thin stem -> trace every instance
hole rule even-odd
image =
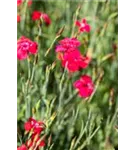
[[[31,75],[30,62],[29,58],[27,59],[28,69],[28,80],[29,80]]]
[[[45,54],[45,58],[46,57],[52,48],[55,42],[60,36],[56,36],[52,42],[50,46],[47,50]]]
[[[90,97],[89,96],[88,102],[91,102],[92,99],[95,94],[95,92],[96,92],[99,85],[104,74],[103,70],[100,74],[98,79],[97,79],[94,91]]]
[[[21,23],[21,27],[22,31],[23,31],[26,19],[26,14],[28,2],[28,0],[25,1],[23,12],[24,10],[22,17],[23,22]]]
[[[75,23],[77,20],[77,18],[79,14],[80,8],[81,10],[81,5],[79,5],[77,9],[73,18],[73,25],[72,30],[71,37],[73,37],[75,33],[74,34],[75,30]]]
[[[20,136],[18,132],[17,132],[19,140],[20,140],[21,145],[22,145],[22,141]]]

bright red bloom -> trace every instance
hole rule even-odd
[[[23,36],[17,41],[17,57],[19,60],[23,60],[27,58],[29,54],[36,54],[37,52],[37,48],[38,46],[36,42],[34,42],[27,38]]]
[[[22,4],[22,0],[17,0],[17,6],[20,6]]]
[[[72,51],[75,47],[75,49],[81,45],[80,41],[79,41],[75,38],[65,38],[59,42],[59,45],[57,45],[56,50],[56,52],[61,52]]]
[[[33,21],[38,20],[42,17],[47,26],[49,26],[51,24],[51,20],[48,15],[39,11],[34,11],[32,14],[32,19],[35,20]]]
[[[34,11],[32,14],[32,20],[35,20],[33,21],[38,20],[39,20],[41,16],[42,13],[39,11]]]
[[[76,50],[68,52],[67,52],[63,55],[62,66],[67,68],[70,72],[75,72],[79,70],[87,67],[89,63],[88,60],[88,58],[87,57],[83,57],[79,51],[79,50],[76,49]]]
[[[85,75],[81,76],[81,78],[79,80],[75,81],[73,85],[75,85],[73,86],[79,90],[79,95],[84,98],[88,97],[93,93],[94,89],[94,84],[90,76]]]
[[[22,144],[24,145],[21,145],[21,146],[16,149],[18,150],[27,150],[29,149],[25,146],[27,145]]]
[[[17,22],[19,23],[21,19],[20,15],[17,15]]]
[[[51,20],[47,14],[44,13],[43,12],[42,17],[48,27],[51,23]]]
[[[36,120],[32,118],[28,118],[30,119],[24,124],[24,127],[26,131],[30,131],[33,130],[33,134],[40,134],[43,129],[43,127],[44,123],[40,121],[36,121]]]
[[[75,23],[77,27],[78,26],[79,27],[79,31],[82,32],[90,32],[91,28],[91,26],[87,23],[86,19],[82,19],[81,23],[80,21],[76,21]]]

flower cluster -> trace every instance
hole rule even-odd
[[[87,67],[89,63],[90,59],[90,58],[82,56],[78,48],[79,47],[81,43],[75,38],[66,38],[62,40],[58,43],[60,44],[56,46],[56,51],[58,54],[60,61],[61,59],[62,65],[62,66],[67,68],[69,72],[75,72],[79,70]]]
[[[25,131],[28,133],[30,133],[31,136],[29,137],[31,138],[26,141],[26,144],[24,144],[17,148],[17,150],[22,150],[35,149],[36,147],[36,150],[39,150],[40,147],[44,147],[45,146],[45,142],[43,138],[42,140],[40,136],[41,134],[41,133],[44,129],[44,123],[42,121],[38,121],[32,118],[28,118],[30,119],[24,124]]]
[[[39,11],[34,11],[32,14],[32,20],[34,20],[35,21],[40,19],[41,17],[43,19],[47,26],[49,26],[51,24],[51,20],[47,14],[45,13],[43,13]]]
[[[51,24],[51,20],[49,16],[45,13],[43,13],[39,11],[34,11],[32,14],[32,20],[35,20],[33,21],[38,20],[41,18],[43,19],[46,24],[46,26],[49,26]],[[18,7],[22,5],[23,1],[24,0],[17,0],[17,5]],[[32,4],[32,0],[29,0],[28,3],[29,8]],[[17,22],[20,22],[20,17],[22,16],[18,15],[17,16]]]
[[[79,48],[80,44],[81,45],[80,41],[76,38],[64,38],[63,40],[59,41],[59,45],[57,45],[55,50],[58,54],[58,59],[60,59],[63,67],[68,68],[66,69],[70,72],[75,72],[80,70],[81,69],[87,68],[87,67],[91,60],[90,56],[84,56],[80,53]],[[80,79],[74,82],[74,87],[79,91],[79,95],[84,98],[89,97],[92,93],[94,90],[94,84],[90,76],[84,75],[80,77]],[[90,32],[91,28],[89,24],[87,23],[86,19],[82,19],[82,21],[76,21],[75,23],[79,28],[79,32],[77,33],[84,32]]]
[[[36,42],[34,42],[27,38],[23,36],[17,41],[17,57],[19,60],[23,60],[27,58],[29,54],[36,54],[38,50],[38,48],[37,50],[38,46]]]

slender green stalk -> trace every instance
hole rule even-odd
[[[72,30],[71,37],[74,37],[75,33],[75,23],[77,20],[77,18],[79,14],[81,7],[81,6],[80,4],[77,8],[77,9],[74,16],[73,17],[73,25]]]
[[[65,28],[65,24],[58,32],[55,37],[50,46],[47,50],[45,54],[45,58],[49,53],[51,49],[52,49],[54,44],[59,37],[60,37],[63,32]]]
[[[22,19],[23,21],[21,23],[21,28],[23,32],[25,24],[26,18],[26,14],[27,10],[28,0],[25,0],[24,6],[22,11],[23,11],[22,15]]]
[[[91,102],[92,99],[97,90],[98,87],[104,74],[104,72],[102,70],[99,76],[99,77],[96,82],[94,91],[90,97],[89,96],[88,102]]]

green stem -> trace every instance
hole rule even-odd
[[[71,36],[72,38],[74,36],[75,28],[75,22],[77,21],[77,17],[78,17],[81,6],[79,5],[77,9],[73,18],[73,24]]]
[[[52,48],[55,42],[60,36],[56,36],[52,42],[50,46],[47,51],[46,50],[45,57],[46,57]]]
[[[29,80],[31,75],[30,62],[29,58],[27,59],[28,69],[28,80]]]
[[[22,32],[24,29],[24,27],[26,19],[26,14],[28,2],[28,0],[26,0],[24,4],[24,6],[22,18],[23,22],[22,20],[21,26]]]

